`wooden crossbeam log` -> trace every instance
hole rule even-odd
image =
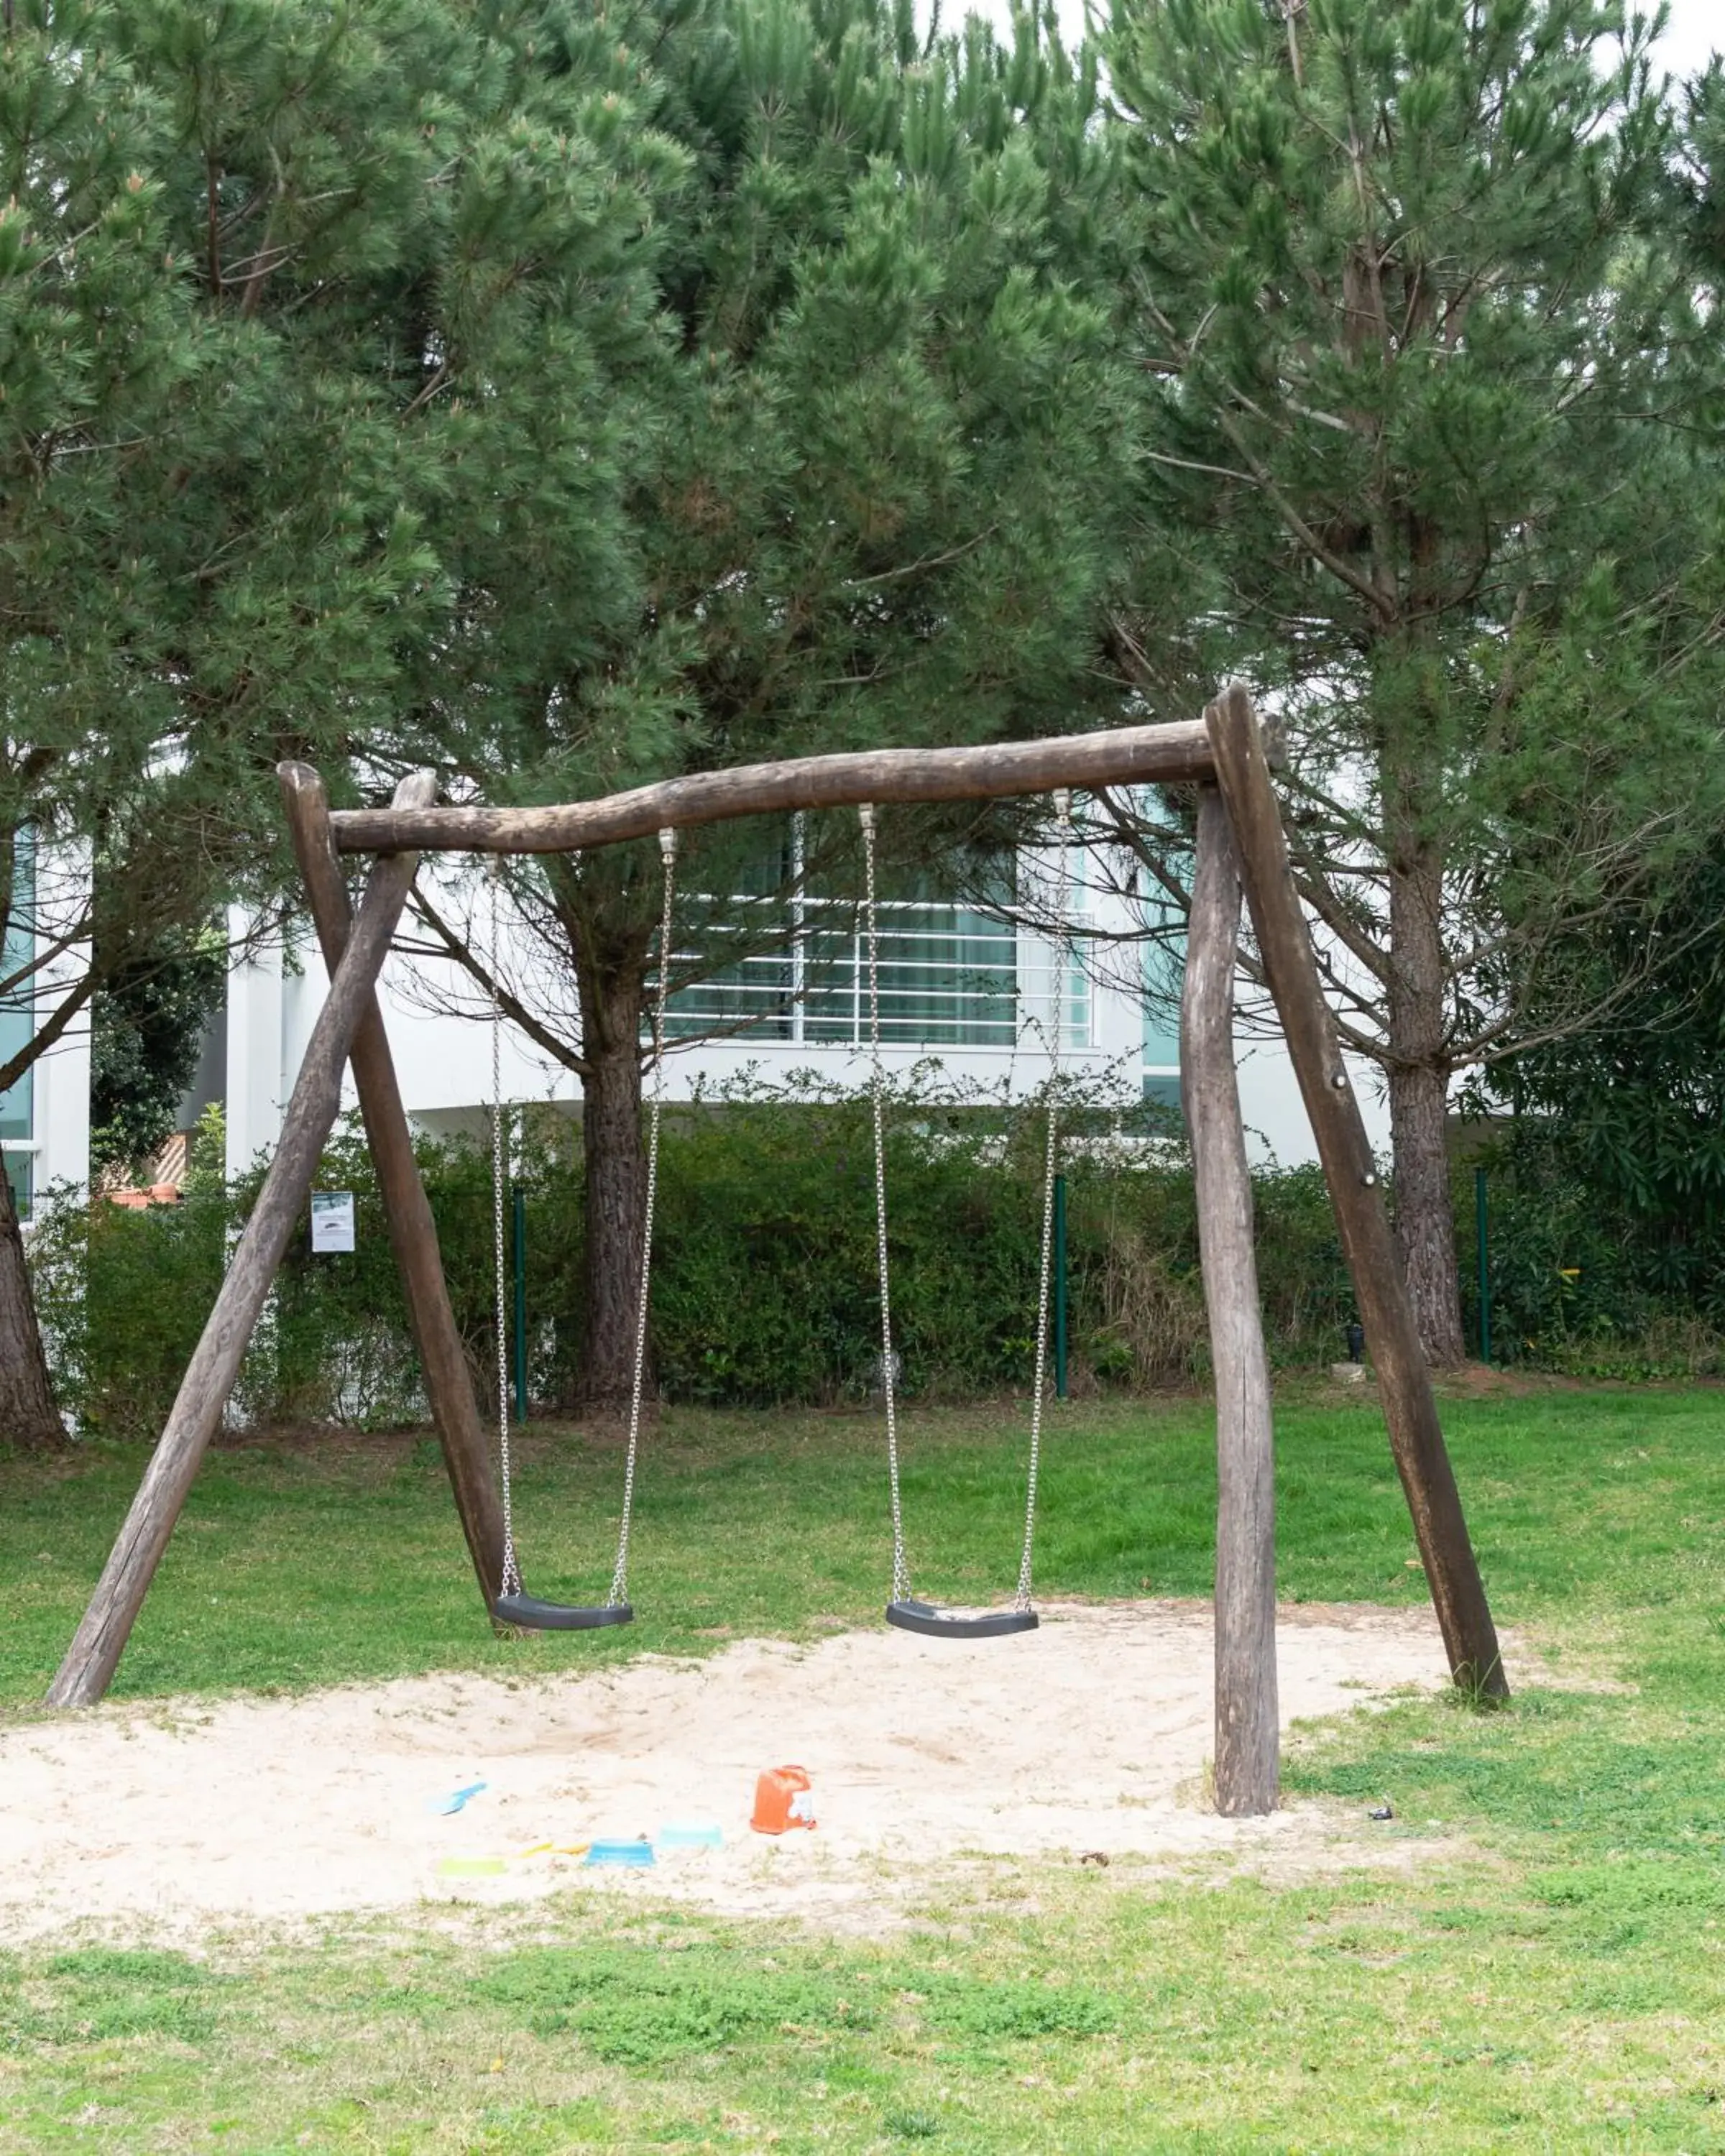
[[[574,852],[737,817],[851,805],[997,798],[1067,788],[1090,792],[1111,784],[1189,783],[1214,775],[1210,737],[1199,721],[973,747],[881,751],[824,756],[711,771],[579,803],[531,808],[456,806],[337,811],[331,819],[336,846],[342,853],[453,850],[514,854]]]

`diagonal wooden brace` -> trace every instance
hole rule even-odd
[[[367,998],[350,1050],[350,1061],[430,1408],[475,1571],[488,1609],[501,1591],[502,1515],[463,1345],[449,1299],[434,1220],[420,1174],[381,1010],[374,991]],[[352,908],[334,843],[326,788],[319,774],[305,764],[290,762],[277,767],[290,830],[323,954],[332,977],[339,967],[352,929]]]
[[[94,1705],[106,1691],[208,1445],[215,1432],[273,1282],[307,1201],[323,1148],[339,1111],[342,1075],[352,1042],[373,991],[415,873],[416,855],[381,857],[373,865],[351,939],[312,1032],[287,1110],[277,1151],[179,1389],[164,1430],[90,1604],[47,1697],[52,1707]],[[435,794],[435,775],[424,772],[403,781],[397,793],[398,806],[422,806]]]
[[[1320,1155],[1377,1377],[1390,1441],[1455,1681],[1488,1697],[1507,1697],[1508,1688],[1494,1625],[1447,1452],[1402,1266],[1385,1210],[1372,1151],[1345,1067],[1290,869],[1286,838],[1251,698],[1235,684],[1205,711],[1218,781],[1235,829],[1240,867],[1264,971],[1274,998]]]

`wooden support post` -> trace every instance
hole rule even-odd
[[[1263,1815],[1275,1810],[1279,1791],[1279,1721],[1276,1664],[1273,1435],[1270,1383],[1254,1249],[1251,1189],[1234,1053],[1233,1017],[1241,891],[1231,828],[1221,796],[1213,784],[1199,789],[1195,860],[1181,1009],[1182,1095],[1194,1162],[1201,1265],[1214,1370],[1217,1424],[1218,1500],[1214,1597],[1214,1801],[1224,1816]]]
[[[1377,1376],[1393,1450],[1455,1682],[1490,1697],[1507,1697],[1508,1688],[1493,1623],[1468,1532],[1366,1132],[1348,1080],[1290,869],[1285,835],[1251,698],[1236,684],[1205,711],[1218,779],[1233,824],[1242,878],[1266,976],[1275,1000],[1320,1155]]]
[[[274,1158],[182,1381],[164,1430],[86,1611],[47,1697],[52,1707],[79,1707],[96,1703],[107,1688],[207,1446],[217,1427],[290,1239],[302,1217],[322,1150],[339,1109],[342,1073],[353,1036],[388,952],[415,872],[415,857],[398,855],[375,862],[353,932],[306,1048]],[[426,773],[400,788],[429,799],[435,778]]]
[[[374,991],[366,998],[350,1052],[350,1061],[431,1412],[470,1557],[488,1609],[501,1590],[502,1515],[464,1348],[449,1302],[434,1221],[418,1168],[381,1010]],[[352,931],[352,911],[331,831],[326,791],[317,772],[291,761],[277,767],[288,823],[322,952],[332,977],[339,967]]]

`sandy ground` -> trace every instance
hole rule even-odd
[[[0,1730],[0,1938],[15,1940],[76,1928],[187,1936],[220,1923],[405,1908],[440,1900],[518,1901],[572,1886],[687,1899],[734,1915],[795,1913],[844,1928],[870,1928],[967,1859],[993,1856],[1178,1859],[1216,1852],[1276,1871],[1383,1858],[1389,1845],[1352,1808],[1296,1806],[1259,1821],[1223,1822],[1205,1810],[1201,1782],[1211,1748],[1212,1628],[1205,1605],[1147,1603],[1047,1608],[1038,1633],[963,1646],[880,1629],[806,1645],[742,1641],[698,1665],[649,1657],[610,1671],[516,1684],[470,1676],[436,1676],[285,1699],[136,1703]],[[1277,1664],[1283,1722],[1357,1706],[1396,1687],[1442,1681],[1444,1656],[1430,1613],[1306,1606],[1283,1612]],[[664,1856],[650,1872],[602,1872],[557,1853],[524,1856],[534,1843],[655,1835],[665,1822],[718,1823],[724,1847]],[[819,1825],[770,1840],[747,1828],[757,1773],[790,1761],[811,1774]],[[477,1779],[488,1786],[457,1815],[433,1816],[428,1802]],[[506,1858],[501,1876],[450,1876],[449,1861]]]

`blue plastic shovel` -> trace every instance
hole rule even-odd
[[[467,1801],[486,1789],[488,1785],[483,1779],[441,1797],[428,1800],[425,1809],[428,1813],[435,1815],[447,1815],[460,1812]]]

